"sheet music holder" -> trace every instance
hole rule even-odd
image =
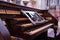
[[[24,15],[25,14],[28,18],[34,25],[45,22],[45,19],[39,15],[38,14],[37,12],[29,11],[22,11]]]

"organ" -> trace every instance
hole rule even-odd
[[[46,31],[47,31],[48,28],[53,27],[55,26],[53,25],[57,25],[57,21],[52,15],[48,13],[48,10],[44,10],[36,9],[28,7],[26,7],[19,5],[14,4],[6,2],[0,1],[0,18],[2,18],[2,21],[3,19],[6,23],[6,25],[11,35],[23,38],[26,40],[32,40],[39,35]]]

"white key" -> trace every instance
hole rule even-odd
[[[51,24],[46,25],[35,30],[28,32],[25,33],[32,35],[36,34],[36,33],[41,31],[51,26],[52,24],[53,26],[52,22]]]

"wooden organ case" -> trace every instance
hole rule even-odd
[[[28,7],[26,7],[19,5],[14,4],[6,2],[0,1],[0,18],[2,18],[6,23],[6,25],[11,35],[23,38],[27,40],[32,40],[37,36],[46,31],[48,31],[46,30],[54,25],[57,25],[57,21],[53,16],[48,13],[48,10],[41,10]]]

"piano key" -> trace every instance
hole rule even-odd
[[[52,20],[52,17],[46,17],[46,20]]]
[[[5,10],[4,9],[0,9],[0,14],[6,14]]]
[[[39,16],[40,14],[40,16],[44,14],[42,13],[38,13]]]
[[[12,10],[6,10],[7,14],[21,14],[20,11]]]
[[[14,20],[21,21],[30,20],[27,18],[14,18]]]
[[[30,35],[33,35],[47,28],[48,28],[54,24],[52,23],[47,25],[46,25],[37,29],[33,30],[29,32],[23,32]]]
[[[35,26],[31,23],[27,23],[29,24],[23,24],[20,26],[27,28],[28,27]]]

